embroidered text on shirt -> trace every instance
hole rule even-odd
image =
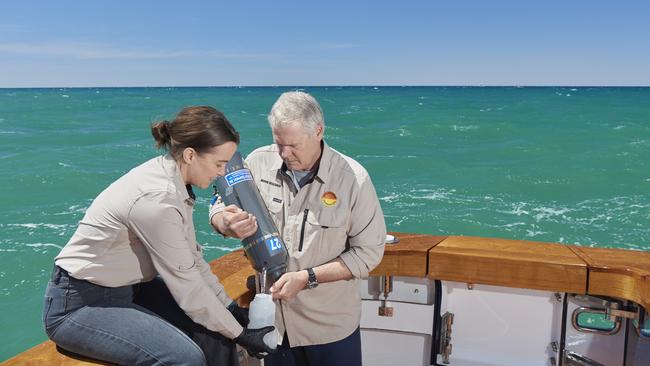
[[[280,186],[282,185],[274,182],[271,182],[267,180],[263,179],[261,179],[261,182],[264,183],[274,186],[278,187],[282,187]]]

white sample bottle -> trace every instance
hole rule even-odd
[[[268,294],[258,293],[250,304],[249,313],[249,320],[248,329],[257,329],[269,326],[275,326],[275,311],[276,306],[272,299],[272,295]],[[263,339],[266,345],[273,349],[277,348],[277,332],[274,330],[265,335]]]

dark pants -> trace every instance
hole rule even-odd
[[[282,344],[275,353],[271,354],[264,359],[265,366],[358,366],[362,365],[361,349],[360,330],[358,327],[351,335],[341,340],[327,344],[308,346],[290,347],[286,333]]]
[[[235,344],[232,340],[226,338],[220,334],[209,330],[193,321],[176,303],[164,282],[159,277],[149,282],[140,284],[136,290],[134,302],[152,311],[175,326],[187,334],[202,350],[209,366],[218,366],[239,365]]]
[[[112,288],[104,287],[70,277],[65,270],[55,267],[46,291],[43,315],[43,320],[48,337],[64,350],[79,355],[115,364],[128,365],[238,365],[236,350],[232,341],[195,323],[180,309],[162,280],[158,279],[137,285]]]

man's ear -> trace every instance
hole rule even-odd
[[[183,160],[186,164],[191,164],[194,159],[195,159],[197,154],[195,150],[193,148],[189,147],[188,147],[184,149],[182,154]]]
[[[321,139],[323,138],[324,130],[324,126],[320,125],[319,124],[316,128],[316,137],[319,137],[317,138]]]

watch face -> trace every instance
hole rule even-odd
[[[307,285],[310,289],[314,288],[318,286],[318,282],[314,272],[313,273],[313,269],[310,268],[307,270],[308,274],[308,281]]]

